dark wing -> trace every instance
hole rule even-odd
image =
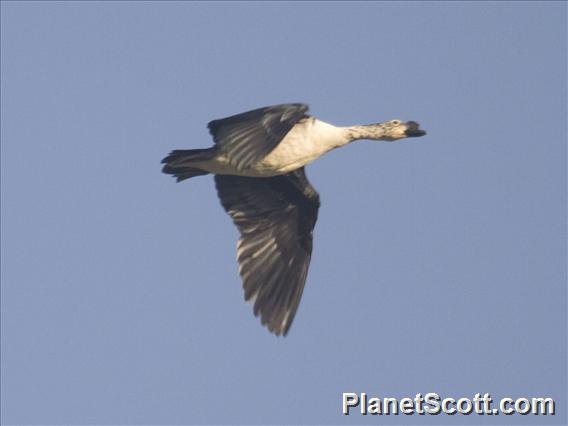
[[[286,335],[293,320],[301,298],[309,266],[312,249],[312,234],[317,218],[319,206],[319,195],[310,184],[301,168],[289,174],[266,178],[257,178],[221,175],[215,175],[216,185],[221,202],[239,230],[241,235],[237,245],[237,258],[246,301],[254,300],[254,316],[260,315],[262,324],[267,326],[269,330],[277,335]]]
[[[297,104],[285,104],[261,108],[222,119],[211,121],[208,125],[209,130],[213,137],[217,147],[222,152],[226,153],[230,164],[240,171],[264,157],[273,150],[298,121],[305,116],[308,110],[308,105],[296,103]]]

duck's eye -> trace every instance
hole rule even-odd
[[[401,121],[399,120],[393,120],[390,122],[394,125],[398,125],[397,126],[401,124]]]

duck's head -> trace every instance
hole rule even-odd
[[[396,140],[409,137],[417,137],[426,135],[425,131],[420,129],[419,123],[412,121],[403,122],[403,121],[397,119],[391,120],[381,123],[380,126],[382,127],[383,133],[382,140]]]

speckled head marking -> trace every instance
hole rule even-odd
[[[426,131],[419,129],[419,124],[414,121],[405,122],[395,119],[380,123],[358,126],[352,126],[347,129],[349,139],[352,140],[364,139],[388,141],[393,141],[409,137],[416,137],[426,135]]]

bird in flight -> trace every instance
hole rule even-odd
[[[308,115],[308,106],[299,102],[265,107],[209,122],[208,128],[214,140],[214,147],[202,149],[175,150],[162,160],[164,173],[173,175],[178,182],[197,176],[213,173],[218,194],[222,205],[240,232],[237,248],[237,258],[246,301],[252,302],[255,316],[260,316],[261,321],[273,334],[285,336],[289,330],[297,310],[303,291],[311,258],[313,234],[320,204],[319,195],[307,179],[304,167],[326,153],[356,140],[365,139],[384,141],[394,141],[409,137],[418,137],[426,134],[415,121],[392,120],[374,124],[345,127],[335,126]]]

